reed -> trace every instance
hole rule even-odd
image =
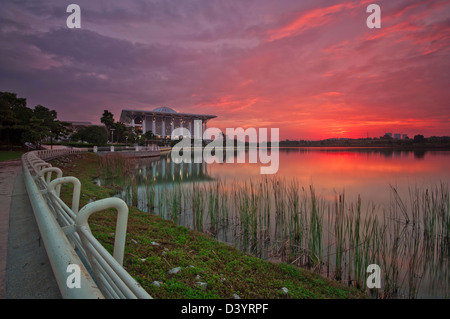
[[[335,280],[342,280],[343,273],[344,255],[346,241],[345,232],[344,225],[345,227],[345,218],[344,214],[345,210],[345,195],[339,195],[339,200],[335,199],[335,212],[334,227],[335,257]]]
[[[318,272],[320,269],[322,258],[322,239],[323,217],[323,209],[320,204],[321,204],[316,197],[315,192],[312,186],[310,186],[310,194],[311,206],[309,228],[309,245],[308,249],[310,261],[310,267],[315,268]]]
[[[192,199],[192,207],[193,221],[194,229],[201,231],[203,230],[204,207],[204,194],[201,190],[200,184],[196,183],[192,183],[193,187],[192,192],[193,190]]]

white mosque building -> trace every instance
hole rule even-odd
[[[150,130],[151,130],[154,135],[163,138],[170,138],[174,129],[179,128],[186,128],[190,131],[193,138],[202,138],[204,132],[207,128],[207,121],[217,117],[214,115],[179,113],[168,107],[159,107],[151,111],[135,110],[122,110],[120,118],[120,121],[126,125],[137,129],[141,129],[143,134]]]

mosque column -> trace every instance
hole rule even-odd
[[[165,138],[166,134],[165,133],[165,119],[166,118],[162,117],[162,125],[161,134],[162,138]]]
[[[142,129],[144,135],[146,132],[146,116],[143,116],[142,125]]]
[[[198,126],[196,122],[196,119],[193,119],[193,128],[194,132],[193,133],[194,139],[198,139]]]
[[[203,138],[206,126],[206,120],[202,120],[202,129],[201,138]]]
[[[152,120],[152,132],[155,136],[156,134],[156,119],[153,115]]]
[[[195,119],[194,122],[194,135],[195,139],[201,139],[202,137],[202,125],[203,127],[202,120],[200,119]]]
[[[174,118],[172,118],[171,121],[171,132],[170,134],[171,136],[174,130]]]

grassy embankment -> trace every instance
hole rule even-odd
[[[20,158],[23,153],[22,151],[0,151],[0,162],[9,160],[20,159]]]
[[[213,298],[220,299],[233,298],[235,294],[242,298],[263,298],[267,299],[286,298],[365,298],[362,294],[357,290],[298,267],[283,263],[275,264],[243,253],[202,233],[182,227],[160,217],[139,211],[136,207],[129,207],[128,233],[125,251],[124,268],[155,298]],[[80,208],[90,201],[113,196],[118,190],[110,188],[97,186],[93,180],[99,175],[99,163],[97,155],[90,153],[79,155],[73,155],[69,157],[62,157],[51,162],[53,166],[61,168],[66,176],[76,176],[82,183]],[[111,252],[114,239],[115,214],[112,210],[93,214],[90,218],[91,230],[101,243]],[[62,197],[69,202],[71,198],[70,185],[62,188]],[[174,274],[169,274],[170,269],[181,267],[181,272]],[[158,287],[154,285],[155,280],[162,284]],[[198,283],[207,283],[206,289]],[[281,288],[288,288],[287,295]]]

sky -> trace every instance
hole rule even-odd
[[[122,109],[150,110],[164,105],[180,112],[218,115],[207,126],[221,129],[242,127],[279,128],[281,140],[378,137],[388,132],[413,135],[437,136],[450,135],[450,0],[444,0],[303,0],[104,0],[48,0],[2,1],[0,12],[0,91],[12,92],[27,99],[28,108],[40,104],[57,111],[59,119],[66,121],[87,121],[98,124],[104,110],[109,110],[118,121]],[[66,26],[67,5],[77,3],[81,9],[81,28],[71,29]],[[365,11],[372,2],[381,7],[381,28],[368,29],[366,21],[370,14]]]

